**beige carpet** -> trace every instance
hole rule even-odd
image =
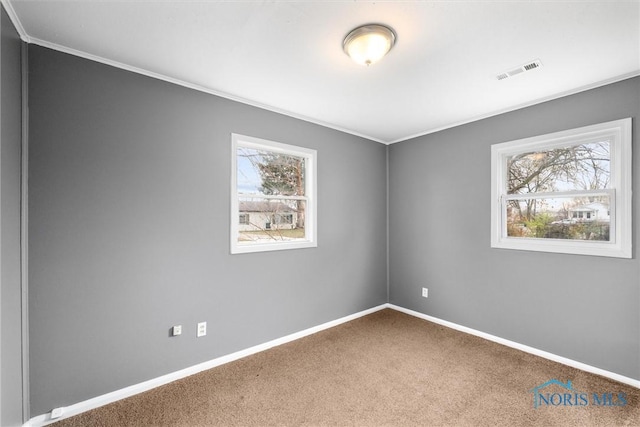
[[[59,422],[56,426],[391,426],[592,426],[640,425],[640,390],[407,315],[387,309],[319,333],[216,368]],[[556,383],[539,391],[551,402],[534,409],[534,395],[530,390],[552,379],[565,383],[569,380],[574,391],[568,391]],[[611,404],[627,402],[624,406],[594,405],[593,393],[597,393],[603,404],[602,394],[612,393]],[[579,405],[575,406],[561,405],[559,399]]]

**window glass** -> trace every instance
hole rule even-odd
[[[541,150],[530,151],[506,156],[507,180],[506,213],[507,237],[588,240],[610,241],[609,227],[611,218],[608,214],[611,197],[605,193],[598,194],[595,190],[607,190],[610,185],[610,140],[603,140],[587,143],[573,144]],[[517,194],[539,195],[546,194],[543,198],[516,198],[512,196]],[[569,192],[579,192],[583,196],[558,197]]]
[[[233,147],[232,212],[240,218],[238,225],[232,224],[232,253],[237,253],[299,248],[316,246],[315,239],[315,173],[316,151],[235,134],[232,139]]]
[[[513,155],[506,157],[507,167],[507,194],[533,193],[559,191],[604,189],[609,188],[610,178],[610,145],[609,140],[572,145],[552,149],[527,152]]]
[[[238,192],[245,194],[293,196],[305,196],[305,157],[260,150],[240,146],[237,150]]]
[[[507,236],[525,238],[541,238],[610,241],[610,223],[609,206],[610,200],[608,195],[589,197],[560,197],[533,199],[522,199],[510,200],[506,209],[507,229]]]
[[[492,201],[491,246],[498,248],[620,257],[631,258],[631,118],[492,145]]]

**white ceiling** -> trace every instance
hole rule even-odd
[[[640,74],[640,1],[345,1],[79,0],[1,0],[25,41],[86,57],[366,137],[379,142],[392,143]],[[351,29],[365,23],[382,23],[393,27],[398,36],[396,46],[382,61],[367,68],[353,63],[342,51],[342,39]],[[500,81],[495,76],[539,58],[544,67]]]

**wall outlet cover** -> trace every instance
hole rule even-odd
[[[201,322],[197,324],[197,337],[201,337],[206,335],[207,331],[207,322]]]

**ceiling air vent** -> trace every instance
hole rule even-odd
[[[496,76],[497,80],[503,80],[516,75],[542,67],[542,62],[538,59],[535,60],[511,70],[501,73]]]

